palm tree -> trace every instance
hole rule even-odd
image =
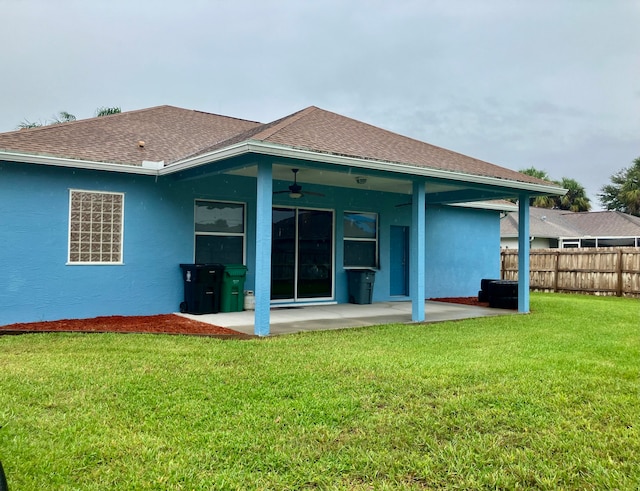
[[[633,161],[632,166],[621,170],[611,177],[611,184],[603,186],[599,195],[600,203],[608,210],[615,210],[637,216],[640,216],[640,156]]]
[[[586,192],[583,186],[573,179],[563,177],[562,180],[556,183],[569,191],[563,196],[559,196],[554,199],[556,208],[577,212],[589,211],[591,207],[590,199],[586,196]]]
[[[121,107],[117,107],[113,106],[115,107],[100,107],[96,109],[96,117],[108,116],[109,115],[117,114],[121,113]]]
[[[59,111],[58,115],[54,115],[53,118],[52,122],[48,124],[57,124],[69,122],[74,121],[76,120],[76,116],[68,112],[64,111]]]
[[[569,191],[562,197],[538,196],[530,199],[530,206],[542,208],[553,208],[578,212],[579,211],[589,211],[591,207],[590,201],[583,186],[579,184],[576,180],[564,177],[560,181],[552,180],[545,171],[540,170],[533,167],[518,171],[521,173],[554,183]]]
[[[554,198],[547,196],[537,196],[530,199],[530,206],[542,208],[553,208],[555,204]],[[543,180],[552,182],[546,171],[540,170],[532,166],[532,167],[518,171],[523,174]]]
[[[54,115],[51,121],[43,123],[39,121],[37,122],[32,122],[25,119],[20,123],[18,124],[17,129],[28,129],[62,123],[70,122],[76,120],[76,116],[66,111],[61,111],[56,115]],[[121,108],[116,106],[112,107],[104,107],[104,106],[96,109],[95,113],[97,118],[98,117],[121,113]]]
[[[23,121],[18,124],[17,129],[28,129],[35,128],[43,126],[43,122],[32,122],[26,119],[23,120]]]

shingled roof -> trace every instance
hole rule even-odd
[[[207,154],[243,142],[255,142],[324,154],[440,170],[455,173],[510,180],[524,183],[555,186],[548,182],[392,132],[328,111],[312,106],[273,122],[266,124],[169,106],[151,108],[108,116],[0,134],[0,151],[139,166],[145,161],[163,161],[166,166],[194,157]],[[143,149],[138,146],[139,140],[144,142]]]
[[[99,162],[134,165],[142,165],[143,161],[164,161],[165,165],[175,162],[254,127],[260,127],[261,123],[164,105],[146,109],[52,125],[0,134],[0,150],[20,152],[30,154]],[[137,143],[141,141],[145,143],[142,149]]]
[[[554,238],[601,237],[635,237],[640,236],[640,218],[616,211],[580,212],[530,207],[530,235],[537,237]],[[518,218],[517,213],[511,213],[501,221],[501,237],[518,237]]]
[[[210,151],[245,140],[260,141],[320,153],[430,168],[447,171],[538,184],[551,184],[545,181],[411,138],[319,108],[312,106],[269,124],[250,129],[245,133],[206,149]]]

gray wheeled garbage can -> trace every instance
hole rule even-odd
[[[348,282],[348,294],[350,303],[359,304],[372,304],[372,296],[375,279],[375,271],[370,269],[352,269],[347,270]]]

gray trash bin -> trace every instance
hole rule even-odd
[[[372,296],[375,279],[375,271],[370,269],[352,269],[347,270],[348,282],[348,294],[350,303],[359,304],[372,304]]]

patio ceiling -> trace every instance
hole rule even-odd
[[[307,167],[299,166],[294,163],[275,163],[272,169],[273,179],[286,182],[293,181],[292,168],[300,169],[297,175],[297,181],[302,184],[308,184],[355,189],[397,193],[402,194],[411,194],[412,185],[410,180],[371,175],[357,169],[347,168],[339,170],[328,170],[324,168]],[[230,170],[228,174],[252,177],[257,177],[257,166],[248,166]]]
[[[366,171],[362,169],[347,167],[335,170],[322,167],[305,167],[295,163],[278,162],[273,165],[272,171],[274,181],[293,182],[292,168],[298,168],[297,179],[298,183],[371,191],[385,192],[406,195],[412,195],[412,181],[402,177],[388,177],[377,171]],[[426,201],[430,204],[448,204],[500,199],[514,196],[518,193],[511,189],[453,181],[429,178],[426,185]],[[249,177],[257,177],[257,166],[250,165],[228,170],[227,174]]]

